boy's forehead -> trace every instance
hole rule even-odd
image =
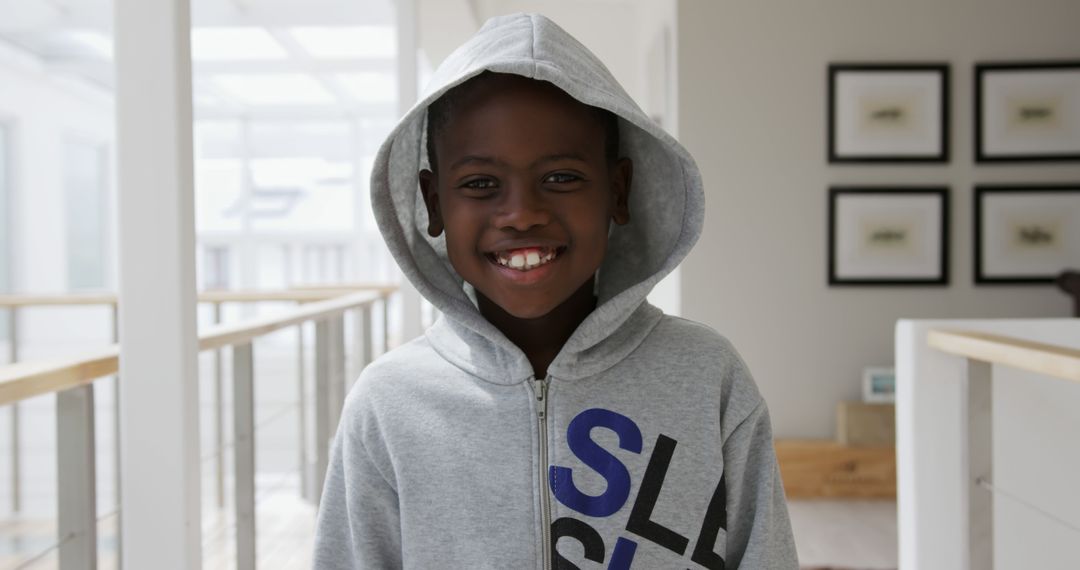
[[[445,140],[447,134],[456,140],[461,137],[476,139],[490,133],[491,128],[509,129],[513,127],[539,127],[543,130],[561,131],[569,138],[575,132],[603,141],[603,132],[601,124],[592,107],[580,102],[551,83],[509,74],[484,74],[461,86],[461,91],[447,94],[452,98],[446,131],[439,129],[438,138]]]
[[[550,82],[533,79],[513,74],[485,73],[466,82],[457,98],[454,105],[459,111],[476,109],[498,103],[546,104],[559,106],[577,113],[590,113],[591,107],[575,99],[570,95]]]

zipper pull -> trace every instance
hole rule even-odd
[[[535,391],[538,403],[538,414],[540,420],[544,420],[546,415],[546,398],[547,384],[546,379],[539,379],[535,379]]]

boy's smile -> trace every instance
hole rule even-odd
[[[512,75],[489,74],[464,87],[469,95],[455,98],[450,118],[433,138],[437,165],[420,173],[420,184],[429,215],[429,233],[435,237],[445,230],[448,255],[456,271],[484,297],[517,319],[535,319],[547,315],[574,296],[592,296],[591,280],[604,258],[610,221],[625,224],[629,218],[627,203],[631,173],[629,159],[611,161],[605,152],[605,129],[595,110],[579,102],[551,84]]]

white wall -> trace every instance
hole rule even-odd
[[[417,8],[418,43],[429,63],[434,67],[474,33],[482,22],[477,22],[477,15],[468,0],[418,0]],[[426,83],[422,80],[418,88],[424,89]]]
[[[11,273],[12,290],[17,292],[52,293],[65,291],[68,287],[64,174],[64,143],[72,138],[96,144],[110,142],[113,137],[113,108],[110,96],[84,84],[63,80],[47,73],[36,60],[0,44],[0,119],[12,125],[12,200],[11,209],[13,250]],[[49,354],[69,353],[73,342],[81,346],[96,346],[110,338],[107,308],[40,308],[28,310],[21,320],[20,338],[39,347],[48,342]],[[112,220],[114,194],[111,182],[108,186],[109,203],[105,205],[110,257],[115,250],[115,235]],[[106,267],[107,287],[112,287],[115,262]],[[23,351],[23,358],[35,357],[33,351]]]
[[[1080,57],[1080,3],[1051,0],[916,0],[893,2],[757,0],[750,2],[684,0],[678,3],[678,134],[701,166],[707,193],[706,227],[701,241],[682,269],[683,315],[713,326],[732,339],[748,363],[769,404],[777,437],[833,437],[835,402],[858,398],[862,368],[892,362],[893,323],[899,318],[1032,317],[1070,315],[1069,299],[1052,287],[974,287],[972,283],[972,186],[977,182],[1079,181],[1080,165],[974,166],[971,133],[973,63],[980,60]],[[828,166],[826,159],[826,68],[829,61],[946,61],[952,63],[952,161],[944,166]],[[829,288],[826,284],[826,197],[829,184],[940,184],[952,187],[951,285],[946,288]]]
[[[521,12],[533,12],[540,13],[553,20],[597,55],[626,90],[639,103],[643,98],[638,66],[638,10],[635,2],[618,2],[595,0],[476,0],[479,24],[493,16]]]

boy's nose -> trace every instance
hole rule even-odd
[[[520,231],[525,231],[534,227],[546,225],[550,220],[550,212],[540,194],[544,190],[530,187],[523,184],[513,184],[503,194],[504,198],[497,212],[494,222],[501,229],[514,229]]]

